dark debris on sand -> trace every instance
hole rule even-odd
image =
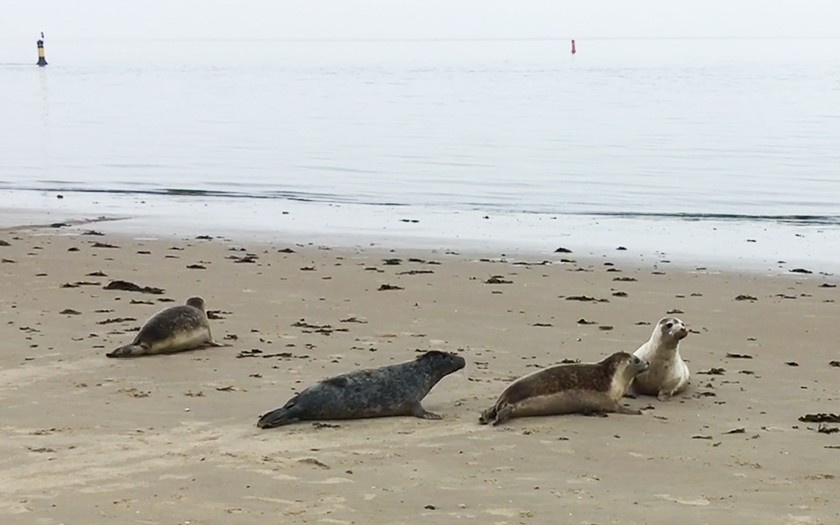
[[[146,286],[140,286],[132,282],[121,280],[115,280],[106,285],[103,289],[110,290],[116,290],[136,292],[158,295],[162,295],[165,291],[161,288]]]
[[[103,325],[108,324],[119,323],[131,321],[136,321],[136,318],[128,317],[118,317],[114,318],[109,318],[102,321],[98,321],[97,324]]]
[[[708,370],[702,371],[697,372],[698,375],[724,375],[725,373],[725,369],[723,368],[715,368],[713,367]]]
[[[600,299],[593,297],[583,295],[579,296],[569,296],[564,299],[568,301],[592,302],[598,302],[605,303],[610,301],[603,298]]]
[[[71,283],[65,283],[61,285],[61,288],[77,288],[81,286],[97,286],[101,283],[96,282],[84,281],[78,281]]]
[[[753,356],[748,354],[730,353],[726,353],[725,357],[727,358],[740,359],[753,359]]]
[[[817,413],[815,414],[807,414],[798,418],[800,422],[815,423],[840,423],[840,415],[835,414],[831,413]]]

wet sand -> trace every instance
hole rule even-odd
[[[801,415],[838,412],[840,361],[838,278],[815,273],[767,276],[717,269],[674,268],[664,261],[642,268],[612,257],[581,259],[575,253],[509,257],[427,250],[339,249],[313,245],[240,243],[226,238],[137,240],[124,236],[83,234],[97,225],[0,231],[0,338],[3,342],[0,358],[0,522],[49,525],[63,523],[247,524],[260,523],[484,523],[655,524],[660,523],[827,524],[840,522],[837,492],[840,458],[839,425],[800,422]],[[479,426],[478,416],[512,379],[567,358],[593,362],[615,351],[632,351],[648,338],[654,322],[671,311],[692,329],[680,348],[692,371],[691,390],[666,403],[646,396],[624,401],[644,415],[568,416],[516,419],[501,427]],[[467,368],[443,379],[424,401],[425,408],[445,416],[440,422],[405,417],[299,424],[268,430],[255,428],[257,417],[315,381],[333,374],[405,361],[429,349],[457,352],[467,360]],[[136,330],[152,313],[197,294],[207,301],[214,337],[228,347],[132,359],[106,359],[104,353],[132,340]],[[115,279],[164,290],[159,294],[104,289]]]

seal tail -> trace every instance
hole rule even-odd
[[[296,398],[293,398],[282,407],[271,411],[262,415],[257,422],[257,426],[263,429],[272,428],[289,424],[295,422],[302,411],[296,404]]]
[[[106,357],[112,358],[129,357],[140,355],[147,353],[149,349],[147,345],[133,343],[118,348],[106,354]]]

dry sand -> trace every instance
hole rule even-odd
[[[79,235],[86,227],[0,231],[1,282],[0,365],[0,524],[140,523],[145,524],[374,523],[755,524],[840,524],[840,433],[825,433],[835,426],[799,422],[800,415],[838,411],[840,369],[828,363],[840,359],[838,289],[832,276],[808,275],[763,276],[669,267],[637,268],[607,258],[562,263],[560,253],[523,259],[484,260],[467,254],[239,243],[221,238],[140,241],[114,235]],[[519,418],[502,427],[479,426],[477,419],[511,379],[566,358],[594,361],[616,351],[632,351],[649,337],[653,322],[673,311],[693,330],[680,347],[693,372],[691,390],[667,403],[648,398],[626,399],[626,405],[643,409],[641,416]],[[443,379],[425,400],[424,407],[445,417],[440,422],[405,417],[295,425],[263,431],[255,427],[257,417],[313,382],[330,375],[407,360],[430,348],[458,352],[468,360],[466,369]],[[106,359],[104,353],[129,341],[150,314],[199,293],[220,318],[210,321],[216,339],[230,347],[124,360]],[[103,285],[119,279],[166,290],[162,295],[106,290]],[[486,284],[492,275],[510,283]],[[597,301],[569,300],[582,295]]]

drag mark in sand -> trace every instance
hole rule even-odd
[[[656,497],[664,500],[689,506],[708,506],[711,502],[706,498],[701,496],[696,498],[686,498],[673,496],[669,494],[655,494]]]

